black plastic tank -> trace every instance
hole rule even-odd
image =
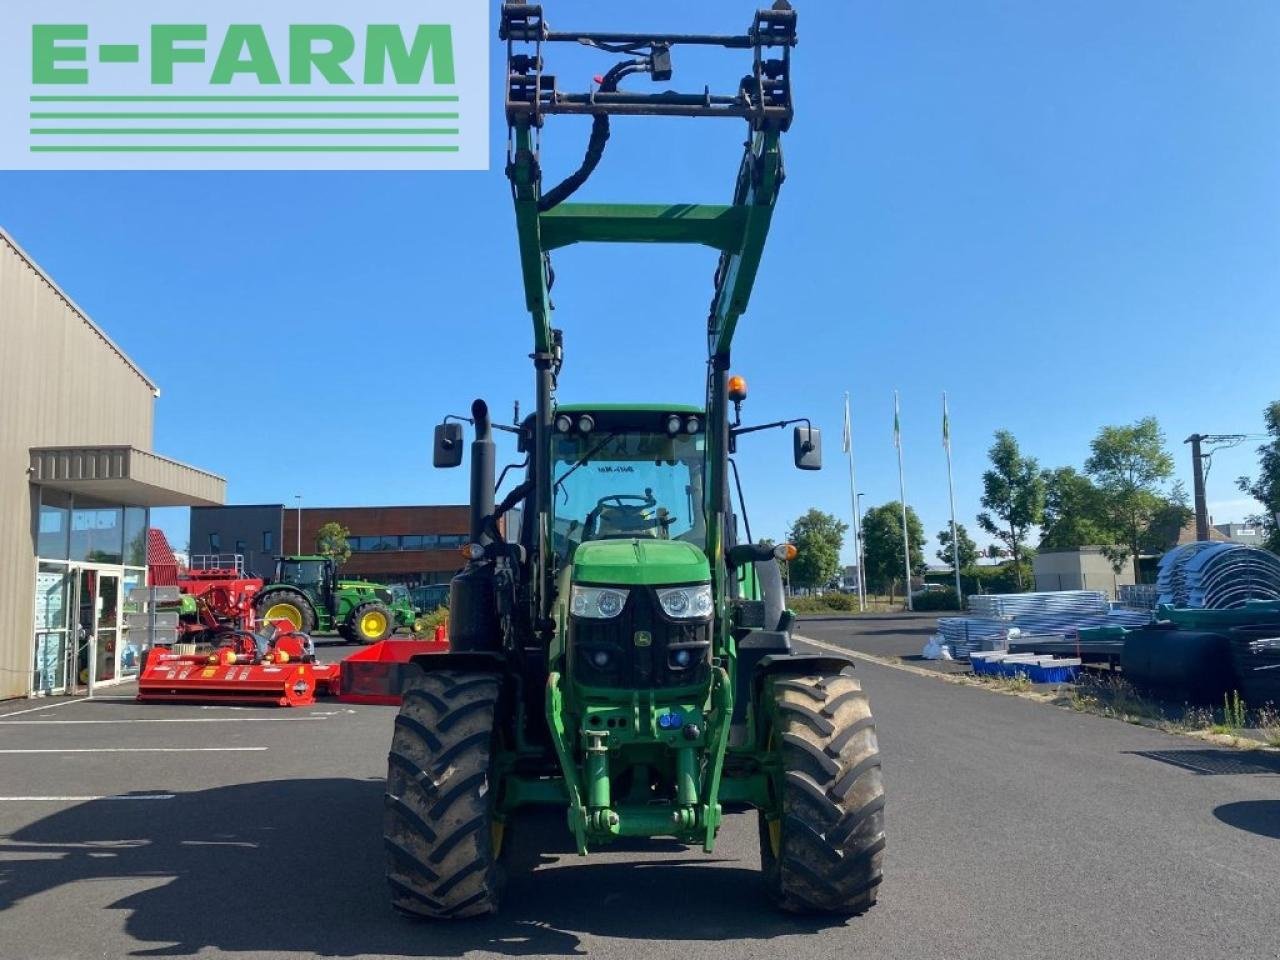
[[[496,588],[492,563],[472,563],[452,579],[450,587],[449,627],[448,629],[450,649],[455,652],[493,652],[501,649],[501,633],[498,615]]]
[[[1225,635],[1211,632],[1155,628],[1144,628],[1125,635],[1121,664],[1127,680],[1164,698],[1199,703],[1218,704],[1236,686],[1229,641]]]
[[[1270,704],[1280,707],[1280,640],[1280,624],[1242,626],[1229,630],[1234,670],[1242,698],[1249,707],[1260,707]]]

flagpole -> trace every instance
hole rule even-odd
[[[909,549],[909,536],[907,518],[907,508],[900,427],[900,411],[898,391],[894,390],[894,433],[898,459],[904,552],[905,590],[906,611],[913,611],[913,604],[911,594],[911,575]]]
[[[950,507],[953,559],[958,609],[963,610],[964,608],[961,584],[959,547],[955,514],[955,507],[948,406],[946,392],[943,390],[943,437],[946,454]]]
[[[850,396],[847,390],[844,394],[844,421],[843,444],[848,459],[854,538],[854,551],[857,574],[857,589],[860,613],[865,611],[864,576],[862,562],[860,518],[857,504],[856,477],[852,448],[852,434],[850,408]]]

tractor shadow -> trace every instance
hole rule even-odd
[[[0,915],[20,902],[73,882],[154,878],[160,885],[112,901],[109,909],[129,911],[123,929],[137,944],[130,956],[187,957],[210,948],[227,952],[312,954],[323,957],[350,957],[364,954],[449,957],[479,950],[514,956],[584,956],[593,938],[671,941],[753,940],[817,931],[842,925],[841,919],[794,917],[779,912],[769,901],[754,864],[707,856],[669,844],[635,843],[581,860],[571,851],[561,813],[537,813],[518,819],[509,833],[508,884],[500,916],[447,924],[403,919],[390,909],[383,879],[381,824],[382,781],[318,779],[253,783],[192,792],[162,803],[86,802],[27,825],[5,839],[0,871]],[[755,832],[753,823],[729,822],[729,830]]]
[[[1280,800],[1255,800],[1235,802],[1221,805],[1213,810],[1213,814],[1220,822],[1244,831],[1263,837],[1280,840]]]

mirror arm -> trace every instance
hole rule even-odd
[[[490,424],[491,429],[519,435],[522,429],[518,426],[495,423]],[[442,423],[446,423],[451,420],[465,423],[474,426],[474,420],[469,417],[449,414],[442,419]]]
[[[809,418],[799,418],[745,427],[735,427],[730,430],[731,436],[736,437],[740,435],[767,429],[778,428],[784,428],[796,424],[803,423],[807,429],[812,430],[811,424]]]

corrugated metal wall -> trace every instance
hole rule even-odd
[[[146,449],[151,446],[154,393],[150,382],[0,233],[0,697],[25,695],[33,647],[34,577],[33,486],[28,482],[29,450],[32,446],[128,444]]]

